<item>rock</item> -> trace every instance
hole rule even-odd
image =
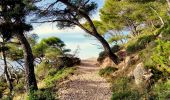
[[[133,73],[135,79],[135,83],[139,86],[146,84],[147,84],[150,82],[150,78],[154,75],[151,73],[151,69],[147,70],[145,69],[143,63],[139,63],[134,70]]]
[[[144,69],[144,67],[143,63],[139,63],[134,70],[133,73],[135,79],[135,83],[138,85],[141,85],[143,82],[144,81],[143,76],[147,71]]]
[[[161,33],[160,35],[159,33],[158,38],[162,38],[163,37]]]
[[[131,62],[130,56],[127,56],[125,59],[125,67],[129,66]]]
[[[105,68],[109,66],[116,66],[112,60],[108,57],[106,58],[105,58],[103,62],[100,66],[103,68]]]
[[[134,55],[132,56],[131,56],[130,60],[130,64],[133,64],[131,65],[135,64],[136,64],[136,63],[139,59],[139,55]]]

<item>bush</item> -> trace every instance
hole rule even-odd
[[[112,99],[113,100],[139,100],[140,96],[140,93],[136,90],[131,87],[134,85],[131,84],[129,79],[125,77],[121,77],[116,79],[115,80],[113,83],[112,92],[113,90]]]
[[[73,67],[75,65],[81,64],[79,63],[81,62],[79,58],[67,57],[59,57],[55,59],[55,61],[49,63],[53,66],[51,67],[55,67],[57,69],[61,69],[65,67]]]
[[[98,62],[100,63],[104,62],[103,61],[107,56],[107,54],[103,51],[99,53],[99,57],[97,59]]]
[[[145,49],[148,44],[152,41],[156,39],[156,36],[152,34],[150,35],[144,35],[140,36],[137,40],[133,40],[132,42],[132,40],[128,43],[127,48],[127,52],[130,53],[134,53],[139,51]]]
[[[161,28],[158,32],[159,33],[161,33],[162,37],[161,39],[167,41],[169,41],[170,39],[170,26],[169,28],[170,25],[166,24],[167,25],[163,25],[165,26]]]
[[[57,69],[53,68],[51,68],[50,70],[49,68],[48,75],[49,76],[53,76],[57,73]]]
[[[0,98],[2,98],[4,90],[8,87],[7,86],[6,82],[1,81],[0,84]]]
[[[117,92],[113,92],[111,100],[139,100],[140,96],[139,97],[139,92],[134,90],[132,91],[125,91]]]
[[[108,76],[112,73],[118,70],[117,68],[111,67],[109,67],[109,66],[105,68],[100,70],[99,73],[100,76],[104,76],[104,77]]]
[[[152,94],[154,94],[154,99],[161,100],[169,100],[170,98],[170,80],[168,80],[168,81],[155,84],[155,87],[154,85],[152,92],[151,90]]]
[[[60,69],[61,69],[65,67],[70,67],[74,66],[73,60],[71,58],[67,57],[58,57],[56,61],[55,67],[56,67]]]
[[[15,86],[15,91],[20,93],[24,93],[25,89],[24,86],[25,86],[23,82],[19,83]]]
[[[152,69],[152,73],[154,74],[154,79],[158,80],[158,79],[162,77],[163,78],[165,78],[169,76],[168,74],[170,73],[170,68],[167,66],[170,66],[170,58],[169,60],[170,52],[170,43],[169,41],[157,40],[156,39],[155,46],[153,47],[149,45],[145,50],[144,50],[140,52],[140,57],[146,68],[151,69]]]
[[[39,90],[37,91],[30,91],[30,93],[27,98],[27,100],[55,100],[55,98],[52,94],[50,90],[44,90],[46,91]]]
[[[44,61],[40,63],[36,68],[35,73],[39,80],[40,80],[44,79],[45,75],[46,77],[50,68],[51,69],[49,62]]]
[[[157,69],[166,74],[167,73],[165,72],[170,73],[170,67],[169,69],[170,63],[170,58],[169,60],[170,54],[170,41],[165,41],[157,40],[158,45],[157,46],[153,52],[153,53],[151,57],[152,61],[156,64],[154,65],[157,65]]]
[[[42,80],[46,83],[47,87],[53,87],[57,81],[60,81],[62,79],[66,78],[66,77],[74,72],[75,68],[66,68],[59,70],[55,73],[52,72],[54,72],[52,69],[51,73],[49,73],[47,77],[44,78],[46,79]]]

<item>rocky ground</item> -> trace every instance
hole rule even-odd
[[[81,65],[79,66],[78,67],[77,71],[73,76],[69,77],[70,78],[66,80],[61,83],[60,86],[58,93],[59,97],[59,100],[110,100],[111,96],[111,92],[110,85],[106,80],[98,75],[98,72],[100,68],[96,65],[96,61],[93,59],[89,59],[91,60],[83,60]]]

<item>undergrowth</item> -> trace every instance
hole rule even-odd
[[[105,68],[100,70],[99,73],[100,76],[105,77],[109,76],[110,75],[114,72],[118,70],[117,68],[111,67],[109,66]]]
[[[43,81],[44,81],[47,87],[50,87],[55,86],[55,83],[65,78],[74,72],[75,68],[76,67],[73,67],[69,68],[64,68],[60,70],[56,71],[55,69],[50,69],[48,73],[48,74]]]

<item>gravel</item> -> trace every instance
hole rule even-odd
[[[59,98],[59,100],[110,100],[111,96],[111,92],[110,85],[106,80],[98,75],[98,71],[100,70],[100,67],[98,67],[95,60],[85,60],[81,62],[83,62],[78,68],[75,74],[68,79],[60,83],[60,87],[58,92]]]

